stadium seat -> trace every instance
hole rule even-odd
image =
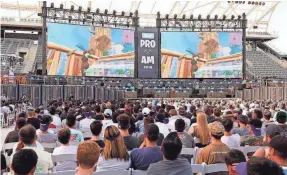
[[[94,175],[116,175],[114,174],[119,175],[131,175],[131,173],[132,175],[131,170],[118,170],[116,171],[109,171],[95,172]],[[140,174],[139,174],[137,175],[142,175]]]
[[[225,163],[220,163],[216,164],[206,165],[204,162],[203,165],[203,171],[202,175],[204,175],[210,173],[221,172],[225,172],[229,171],[227,169],[227,167]]]

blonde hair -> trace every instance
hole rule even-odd
[[[105,146],[102,153],[101,154],[105,160],[107,160],[115,158],[121,160],[128,161],[129,159],[129,155],[126,148],[123,138],[120,134],[120,133],[119,129],[115,126],[109,126],[105,129],[104,134],[105,141]]]
[[[203,112],[199,112],[197,115],[196,120],[197,118],[197,133],[199,137],[200,143],[204,145],[207,145],[209,141],[209,134],[207,118],[206,114]]]

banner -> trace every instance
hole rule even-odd
[[[156,28],[141,28],[143,29],[139,29],[138,36],[139,36],[138,41],[138,78],[159,78],[159,58],[158,53],[159,49],[158,36],[158,32]]]

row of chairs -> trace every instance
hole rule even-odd
[[[222,163],[216,164],[207,165],[204,163],[201,164],[191,164],[192,172],[192,173],[196,173],[200,175],[203,175],[211,173],[222,172],[228,172],[226,164]],[[145,175],[146,173],[145,171],[129,169],[130,170],[123,170],[111,171],[95,172],[94,175],[115,175],[113,174],[122,175]],[[50,173],[50,174],[55,175],[68,175],[75,174],[75,171],[73,170],[69,171],[66,171]],[[46,173],[35,173],[35,175],[49,175]]]

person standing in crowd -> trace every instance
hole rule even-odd
[[[274,115],[274,119],[277,120],[277,114],[280,112],[284,112],[287,116],[287,113],[286,104],[282,102],[280,105],[279,111],[275,112]],[[282,114],[281,113],[281,115],[282,115]]]
[[[261,120],[263,118],[263,114],[261,110],[259,109],[255,109],[252,113],[252,118],[255,119],[256,119],[256,118]]]
[[[215,120],[215,116],[212,115],[213,111],[213,110],[212,106],[208,106],[210,105],[204,107],[204,111],[207,116],[207,122],[210,123],[214,122]]]
[[[214,108],[213,111],[213,113],[215,117],[215,121],[222,122],[221,114],[221,110],[218,108]]]
[[[228,168],[229,175],[247,175],[246,170],[246,158],[243,152],[239,150],[235,149],[233,149],[228,152],[227,153],[225,157],[225,163],[227,166],[227,170]]]
[[[104,133],[105,142],[105,146],[102,152],[101,152],[97,166],[97,172],[106,171],[126,170],[129,168],[130,164],[130,160],[123,138],[120,133],[119,129],[115,126],[107,126]]]
[[[57,134],[59,143],[61,144],[60,146],[55,148],[52,154],[53,155],[77,154],[77,146],[71,145],[69,143],[71,135],[71,131],[67,128],[62,128],[64,129],[59,130]],[[66,161],[62,162],[57,162],[56,166],[54,166],[53,170],[56,171],[74,170],[77,166],[77,162],[73,161]]]
[[[17,145],[16,151],[11,155],[12,157],[12,162],[13,162],[14,154],[19,151],[23,149],[31,149],[35,151],[38,157],[38,159],[36,167],[36,172],[48,173],[48,170],[53,167],[53,165],[50,153],[47,152],[43,150],[43,148],[38,147],[36,144],[36,140],[37,138],[36,133],[36,129],[31,125],[26,125],[19,130],[19,142]]]
[[[181,141],[182,142],[182,146],[185,148],[194,148],[195,146],[194,140],[193,137],[186,132],[185,131],[185,123],[183,119],[177,119],[175,123],[175,129],[178,135],[178,137]]]
[[[41,121],[39,130],[41,131],[35,133],[37,133],[37,141],[41,143],[43,142],[48,143],[55,143],[57,141],[57,137],[54,133],[48,132],[49,126],[50,122],[51,124],[52,118],[48,115],[44,115],[40,118],[42,118]]]
[[[101,112],[101,108],[98,104],[96,107],[95,105],[95,111],[96,113],[94,117],[92,117],[96,120],[104,120],[104,118]]]
[[[70,108],[69,106],[65,106],[63,111],[60,117],[61,121],[62,121],[67,118],[68,112]]]
[[[155,124],[159,127],[160,134],[161,132],[164,136],[165,137],[169,134],[169,130],[167,124],[165,124],[163,123],[165,118],[166,117],[162,114],[157,114],[155,118],[156,122]]]
[[[232,133],[233,134],[237,134],[241,136],[239,137],[246,136],[250,135],[250,134],[248,126],[247,128],[248,121],[248,117],[244,115],[239,115],[238,118],[239,128],[233,128]]]
[[[265,110],[263,114],[264,118],[264,119],[261,130],[261,133],[264,137],[266,133],[266,129],[268,125],[271,125],[276,123],[271,120],[272,116],[271,112],[269,110]]]
[[[90,128],[91,123],[95,120],[92,118],[92,114],[91,110],[89,106],[86,106],[84,110],[84,116],[85,118],[81,120],[80,119],[79,126],[80,130],[85,131],[89,130]]]
[[[266,158],[257,157],[253,157],[249,159],[247,163],[247,174],[250,175],[284,175],[283,169],[275,162]]]
[[[188,130],[189,125],[190,127],[190,121],[191,123],[190,119],[189,119],[185,117],[186,111],[184,107],[179,107],[178,112],[179,115],[175,116],[172,116],[169,121],[169,125],[168,123],[170,131],[175,131],[175,121],[178,119],[183,119],[185,121],[186,127],[185,126],[187,132]]]
[[[161,160],[162,160],[163,156],[159,146],[157,146],[157,140],[159,137],[159,128],[154,124],[149,124],[147,127],[146,131],[145,129],[145,137],[144,141],[138,149],[133,149],[130,155],[131,157],[131,168],[133,168],[137,170],[147,170],[150,164],[155,163]]]
[[[27,121],[27,123],[32,125],[33,126],[37,129],[41,128],[40,127],[40,121],[37,117],[36,119],[35,113],[35,109],[31,107],[30,106],[27,110],[27,118],[28,116]]]
[[[22,174],[30,175],[34,175],[35,171],[36,171],[36,167],[38,159],[38,156],[36,152],[32,149],[22,149],[13,155],[13,160],[11,164],[11,171],[12,171],[14,175],[24,175]]]
[[[233,121],[230,119],[224,119],[222,122],[223,125],[225,130],[224,132],[224,136],[221,137],[221,139],[222,143],[226,144],[228,147],[233,148],[239,148],[240,146],[240,136],[237,134],[232,134],[231,131],[233,127]]]
[[[92,141],[85,141],[78,146],[77,152],[77,156],[78,166],[76,170],[76,175],[93,175],[93,174],[96,169],[95,165],[97,164],[99,158],[100,150],[98,144]]]
[[[208,165],[218,163],[225,163],[225,157],[227,153],[230,149],[228,146],[221,142],[221,138],[224,134],[224,127],[222,124],[222,123],[216,121],[212,123],[211,123],[208,125],[209,133],[211,140],[211,144],[210,144],[202,149],[199,153],[196,160],[196,164],[200,164],[204,162]],[[225,173],[221,172],[221,175],[224,175],[229,173]]]
[[[55,107],[50,107],[50,108],[49,112],[52,118],[52,120],[51,124],[52,124],[58,129],[62,128],[61,127],[61,123],[62,125],[61,120],[58,114],[56,114],[57,111]]]
[[[190,164],[186,159],[182,159],[178,158],[183,146],[181,141],[177,133],[173,132],[167,135],[163,141],[162,145],[161,150],[163,154],[163,160],[156,163],[151,164],[148,169],[146,174],[148,175],[152,175],[156,174],[158,175],[175,174],[186,175],[190,175],[192,174],[192,170]],[[176,121],[181,120],[185,126],[185,122],[181,119],[179,119]]]
[[[256,118],[255,119],[251,119],[248,125],[250,135],[241,137],[241,146],[247,146],[245,145],[252,146],[262,146],[263,144],[263,142],[264,136],[261,135],[261,131],[262,123],[260,119]]]
[[[127,149],[130,151],[133,149],[138,147],[138,139],[136,137],[132,136],[129,134],[130,122],[130,117],[128,115],[124,114],[120,114],[117,118],[118,123],[118,127],[123,138]]]
[[[76,125],[76,117],[73,115],[68,115],[66,120],[66,124],[70,130],[71,132],[71,139],[69,140],[73,141],[82,142],[84,141],[83,134],[82,132],[75,129]]]
[[[275,128],[279,130],[281,135],[285,136],[286,138],[287,136],[287,125],[285,124],[287,120],[287,114],[285,113],[286,112],[280,111],[276,113],[277,118],[276,119],[278,123],[277,125],[272,125],[268,126],[268,129],[272,129],[271,130]]]
[[[209,142],[210,137],[209,139],[208,127],[207,118],[206,114],[202,112],[198,112],[197,117],[196,123],[192,124],[188,132],[188,133],[194,137],[196,137],[197,141],[195,139],[195,146],[202,148],[203,147],[207,146]]]
[[[103,128],[104,131],[106,127],[110,125],[113,125],[113,121],[111,120],[112,118],[112,114],[113,114],[111,109],[105,109],[104,114],[104,120],[102,120]]]
[[[16,120],[16,129],[12,131],[9,132],[6,137],[4,141],[4,145],[5,143],[9,143],[18,142],[19,140],[19,134],[18,136],[19,131],[22,127],[26,125],[26,120],[24,118],[20,118]],[[12,154],[12,150],[6,150],[8,155],[10,156]]]
[[[105,146],[105,144],[103,140],[101,140],[99,135],[101,134],[103,127],[103,125],[101,121],[94,121],[90,124],[90,128],[92,135],[92,136],[90,140],[96,142],[100,147],[102,150]]]

